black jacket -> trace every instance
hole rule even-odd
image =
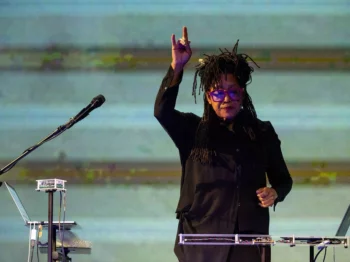
[[[266,186],[267,182],[266,175],[272,187],[276,190],[278,197],[275,203],[283,201],[292,188],[292,180],[284,160],[280,146],[280,141],[271,123],[254,118],[243,110],[235,117],[234,128],[230,130],[225,124],[218,124],[215,128],[211,139],[215,149],[216,155],[211,165],[202,164],[189,158],[190,152],[194,144],[197,128],[201,118],[195,114],[179,112],[175,108],[176,100],[181,79],[178,84],[170,87],[173,77],[173,71],[170,67],[161,85],[155,102],[154,115],[178,148],[182,169],[180,197],[176,211],[180,220],[179,230],[184,233],[231,234],[241,232],[264,234],[269,234],[269,209],[258,206],[259,201],[256,194],[256,190]],[[183,222],[188,224],[183,226]]]

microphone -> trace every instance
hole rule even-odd
[[[74,117],[66,124],[67,129],[68,129],[78,122],[80,121],[89,115],[90,112],[99,107],[105,102],[105,97],[101,94],[92,99],[92,100],[89,105],[84,108]]]

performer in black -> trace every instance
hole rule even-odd
[[[258,119],[251,99],[247,91],[247,86],[251,81],[252,67],[247,63],[248,55],[237,53],[238,41],[232,51],[222,51],[217,55],[206,55],[196,67],[192,93],[196,99],[196,90],[203,91],[204,105],[204,115],[200,117],[192,113],[184,113],[176,110],[175,105],[184,67],[192,55],[186,27],[183,27],[183,38],[176,42],[174,34],[171,36],[172,46],[172,63],[161,85],[155,102],[154,115],[171,138],[179,151],[182,170],[180,196],[176,212],[179,220],[177,233],[196,234],[269,234],[269,207],[283,201],[292,188],[292,180],[281,151],[280,141],[270,121],[262,121]],[[177,235],[174,250],[179,262],[258,262],[271,260],[271,249],[258,246],[208,246],[178,245]],[[267,187],[267,177],[271,186]],[[197,81],[199,76],[200,82],[197,88]]]

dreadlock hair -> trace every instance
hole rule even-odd
[[[202,163],[211,163],[212,157],[216,154],[210,144],[210,127],[217,117],[215,112],[212,107],[208,102],[206,98],[206,92],[220,82],[222,74],[233,74],[236,78],[241,88],[243,88],[245,94],[242,105],[242,109],[254,118],[258,118],[251,98],[247,92],[247,85],[252,82],[251,73],[254,72],[254,68],[249,65],[247,60],[248,58],[258,67],[259,67],[252,58],[245,54],[238,54],[237,52],[239,39],[236,43],[231,51],[219,49],[221,53],[217,55],[210,55],[204,54],[204,58],[199,60],[199,64],[195,67],[196,71],[195,72],[192,93],[196,102],[196,91],[198,88],[198,96],[203,92],[204,106],[204,112],[196,133],[195,143],[189,157]],[[197,88],[197,78],[200,77],[200,84]]]

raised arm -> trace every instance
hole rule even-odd
[[[183,113],[175,110],[176,101],[179,89],[179,86],[182,80],[183,72],[184,67],[191,57],[192,52],[190,48],[187,33],[187,28],[183,27],[183,38],[175,42],[175,35],[171,35],[172,47],[172,62],[165,77],[164,77],[156,98],[154,109],[154,115],[159,122],[172,139],[178,148],[179,148],[188,143],[188,139],[191,137],[188,133],[194,129],[197,122],[199,122],[199,117],[191,113]]]

